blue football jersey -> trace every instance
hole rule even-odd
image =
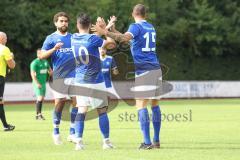
[[[101,70],[101,65],[100,54],[98,48],[102,47],[104,40],[98,36],[93,34],[84,34],[74,33],[72,37],[71,44],[72,42],[72,49],[75,57],[76,65],[76,74],[75,79],[77,83],[85,83],[92,84],[101,83],[104,81],[103,76]]]
[[[131,24],[127,32],[131,34],[133,38],[131,41],[131,51],[133,58],[135,66],[135,71],[136,73],[140,73],[151,70],[159,69],[160,65],[156,54],[156,33],[154,27],[149,23],[144,20]]]
[[[65,34],[67,35],[62,35],[56,32],[54,32],[46,38],[43,44],[42,49],[43,50],[48,50],[53,48],[58,42],[62,42],[63,44],[63,46],[58,50],[54,52],[51,56],[52,65],[53,69],[53,77],[54,79],[63,78],[71,78],[75,77],[75,67],[74,58],[71,47],[71,36],[73,36],[69,33]]]
[[[117,68],[115,61],[112,56],[107,56],[101,59],[102,63],[102,71],[105,83],[106,88],[108,88],[112,87],[111,80],[111,70],[115,68]]]

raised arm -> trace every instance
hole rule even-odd
[[[52,49],[46,50],[42,50],[40,55],[39,58],[42,59],[46,59],[50,57],[54,52],[62,47],[63,43],[61,42],[57,43]]]
[[[126,32],[127,33],[123,34],[116,30],[114,24],[116,20],[116,17],[114,16],[112,17],[111,17],[107,26],[102,25],[103,22],[101,21],[97,21],[96,25],[94,25],[93,24],[92,31],[98,32],[99,35],[106,35],[104,36],[109,37],[119,42],[128,42],[133,38],[131,34]],[[111,29],[111,31],[108,30]]]
[[[111,32],[107,30],[103,31],[104,35],[113,39],[119,42],[128,42],[132,39],[132,35],[128,33],[123,33],[125,34],[119,33],[121,32],[117,33]]]

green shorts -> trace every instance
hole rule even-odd
[[[46,84],[40,84],[43,86],[40,88],[38,88],[37,85],[33,84],[34,92],[37,97],[40,96],[45,96],[46,92]]]

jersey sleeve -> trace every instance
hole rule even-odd
[[[117,67],[116,63],[113,57],[112,60],[111,69],[113,69],[117,68]]]
[[[138,24],[131,24],[128,29],[128,31],[126,32],[131,34],[133,38],[137,36],[138,35],[140,31],[138,26],[136,25]]]
[[[36,73],[37,68],[36,61],[33,61],[30,65],[30,69],[31,71],[35,71]]]
[[[6,47],[3,52],[4,54],[4,60],[6,60],[7,61],[12,59],[12,54],[8,47]]]
[[[48,36],[45,40],[41,49],[43,50],[47,50],[46,51],[53,48],[53,46],[54,48],[53,43],[50,36]]]
[[[94,35],[91,37],[91,41],[93,45],[93,46],[100,47],[102,47],[104,43],[104,40],[96,35]]]

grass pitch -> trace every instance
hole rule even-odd
[[[64,143],[62,146],[54,146],[51,135],[52,131],[52,117],[51,117],[53,106],[52,104],[44,104],[43,114],[45,115],[47,121],[35,121],[35,108],[34,104],[20,105],[5,105],[8,122],[17,126],[13,132],[6,132],[0,131],[0,160],[65,160],[81,159],[94,160],[163,160],[174,160],[172,159],[185,160],[192,159],[196,160],[200,159],[207,160],[233,160],[240,159],[240,99],[210,99],[208,100],[165,100],[160,102],[161,109],[164,116],[161,131],[161,149],[157,150],[141,151],[137,149],[142,139],[136,115],[135,107],[131,107],[122,102],[116,109],[109,114],[111,131],[110,135],[112,141],[117,148],[113,150],[102,150],[102,140],[98,125],[98,119],[85,122],[84,141],[86,145],[86,149],[82,151],[74,151],[74,144],[66,142],[69,131],[69,122],[64,121],[61,123],[60,130]]]

